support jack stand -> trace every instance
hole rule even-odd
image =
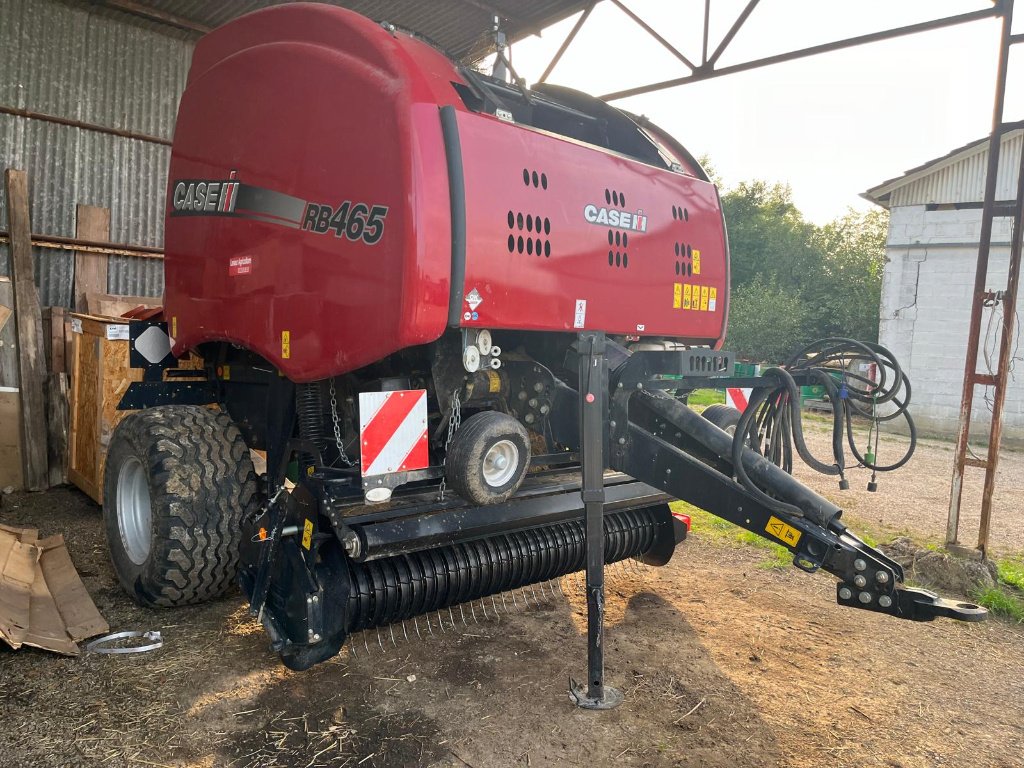
[[[604,472],[606,464],[606,442],[608,374],[605,352],[605,336],[603,332],[581,332],[578,339],[579,389],[581,400],[581,419],[582,497],[586,511],[586,588],[588,612],[588,677],[585,685],[570,679],[569,699],[579,707],[587,709],[612,709],[624,701],[621,692],[604,684],[603,646],[604,638],[604,563],[605,553],[604,530]]]

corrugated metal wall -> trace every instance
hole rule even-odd
[[[172,136],[178,101],[186,77],[193,44],[187,35],[143,21],[95,14],[89,6],[50,0],[0,0],[0,104],[168,139]],[[166,173],[170,149],[165,145],[30,119],[0,114],[0,168],[15,167],[28,171],[33,234],[75,235],[75,205],[82,203],[111,208],[111,241],[154,246],[162,245]],[[109,257],[108,292],[120,294],[158,296],[163,292],[162,261],[129,257]],[[74,255],[68,251],[36,248],[34,256],[43,305],[71,305]],[[8,274],[7,245],[0,245],[0,274]],[[0,194],[0,227],[7,229],[6,199]]]
[[[938,203],[983,202],[988,158],[988,148],[986,143],[972,154],[934,169],[926,175],[896,188],[892,192],[889,207]],[[997,200],[1013,200],[1016,196],[1017,175],[1024,138],[1024,131],[1014,131],[1005,135],[1001,142],[997,183]]]

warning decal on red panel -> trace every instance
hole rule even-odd
[[[425,390],[400,390],[396,391],[360,393],[359,398],[361,455],[361,474],[365,477],[426,468],[429,464],[427,433],[427,406]]]

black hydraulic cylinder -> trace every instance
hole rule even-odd
[[[791,475],[756,452],[748,448],[743,449],[743,466],[750,480],[780,500],[799,508],[808,520],[824,528],[837,528],[841,530],[845,527],[834,523],[841,516],[841,509],[802,484]],[[722,431],[684,404],[661,392],[644,390],[636,392],[630,399],[631,421],[635,416],[634,408],[645,408],[658,418],[668,423],[718,457],[731,465],[732,436]],[[637,479],[662,487],[649,478],[639,475]]]

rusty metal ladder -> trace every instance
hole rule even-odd
[[[982,468],[985,472],[977,549],[984,559],[987,553],[1009,368],[1012,356],[1022,249],[1022,215],[1024,211],[1024,146],[1022,150],[1017,179],[1016,200],[1012,203],[998,203],[996,199],[1000,152],[1003,136],[1010,131],[1024,127],[1024,122],[1004,123],[1004,106],[1010,48],[1024,42],[1024,34],[1012,34],[1014,0],[1001,0],[1002,24],[993,115],[993,129],[990,139],[978,257],[971,306],[971,317],[948,515],[946,542],[948,548],[962,550],[958,538],[963,485],[966,467]],[[1009,267],[1006,288],[1001,293],[987,290],[989,258],[991,250],[993,223],[996,218],[1009,218],[1012,222]],[[976,386],[992,387],[990,432],[986,459],[968,456],[971,421]],[[983,309],[996,307],[1000,302],[1003,308],[998,362],[995,372],[979,373],[977,369]]]

